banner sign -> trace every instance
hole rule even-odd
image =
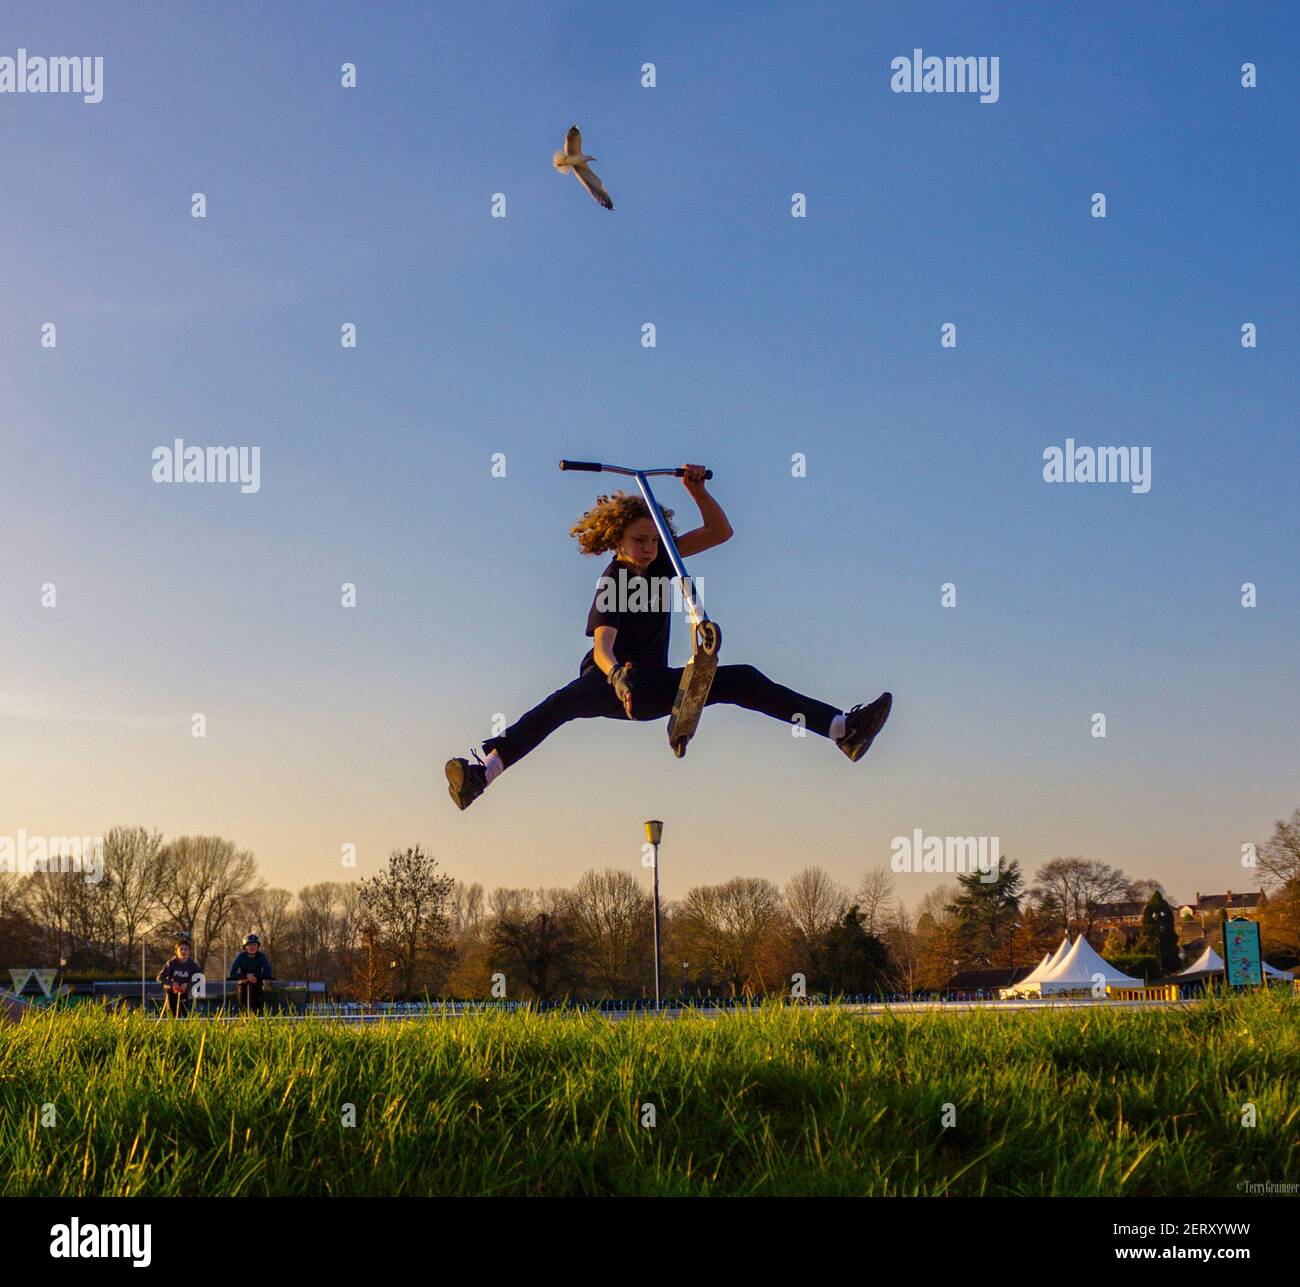
[[[1227,981],[1230,986],[1263,986],[1262,955],[1259,923],[1244,919],[1234,919],[1223,923],[1224,941],[1224,953]]]

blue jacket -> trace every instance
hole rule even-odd
[[[232,964],[228,978],[243,981],[248,974],[255,974],[259,982],[264,982],[273,978],[271,963],[268,957],[260,951],[251,955],[244,951],[239,952]]]

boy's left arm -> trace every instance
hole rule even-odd
[[[704,466],[687,464],[682,479],[683,485],[695,501],[699,509],[704,525],[678,537],[676,543],[679,554],[685,558],[721,544],[730,539],[734,532],[721,506],[707,491],[704,478],[705,470]]]

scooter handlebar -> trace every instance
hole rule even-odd
[[[608,467],[600,463],[592,462],[561,460],[558,467],[563,471],[573,470],[577,471],[602,472],[607,468],[614,472],[629,473],[635,472],[617,467]],[[668,470],[654,470],[640,471],[648,475],[663,474],[671,474],[678,477],[684,476],[685,471],[682,467]],[[712,469],[706,469],[704,476],[706,480],[712,479],[714,475]]]

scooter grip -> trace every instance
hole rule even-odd
[[[711,480],[714,476],[712,469],[706,469],[704,476],[705,480]],[[685,475],[685,470],[680,468],[675,471],[677,477],[681,477]]]
[[[602,464],[594,462],[589,462],[561,460],[558,467],[562,470],[572,470],[596,472],[601,472],[603,468]]]

